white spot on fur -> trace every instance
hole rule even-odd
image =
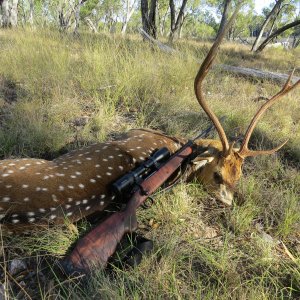
[[[51,196],[53,201],[57,202],[58,200],[57,201],[57,196],[53,194]]]

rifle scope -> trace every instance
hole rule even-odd
[[[112,188],[118,197],[122,197],[125,193],[129,192],[130,188],[131,188],[135,185],[133,184],[138,184],[142,177],[143,176],[147,175],[151,169],[158,169],[159,165],[159,162],[169,157],[170,153],[168,149],[165,147],[158,150],[154,153],[144,162],[138,167],[134,170],[127,173],[112,184]]]

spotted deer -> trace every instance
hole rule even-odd
[[[0,216],[1,222],[10,229],[19,230],[31,229],[33,225],[56,224],[63,223],[67,217],[72,223],[84,217],[103,210],[110,204],[118,200],[110,188],[111,184],[118,178],[138,165],[158,149],[166,146],[172,154],[177,151],[187,140],[186,138],[179,138],[166,135],[161,132],[148,129],[133,129],[118,140],[95,144],[76,150],[50,161],[32,158],[14,159],[8,159],[0,161]],[[254,128],[267,109],[283,96],[298,86],[300,81],[291,84],[291,75],[282,89],[265,103],[254,116],[246,132],[240,148],[235,148],[234,143],[230,143],[218,118],[209,107],[204,97],[203,88],[203,82],[213,62],[224,34],[217,39],[204,60],[195,78],[194,87],[197,100],[216,128],[220,140],[200,139],[194,141],[197,155],[189,164],[185,178],[188,181],[196,179],[203,183],[207,189],[225,204],[231,205],[233,198],[233,190],[242,173],[242,167],[244,159],[250,156],[272,154],[281,148],[286,142],[271,150],[261,151],[248,150],[248,144]]]

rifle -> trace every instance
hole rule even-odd
[[[137,229],[137,224],[136,211],[138,207],[144,204],[146,200],[174,174],[183,163],[187,161],[195,151],[195,146],[194,141],[199,138],[207,136],[214,126],[212,125],[201,133],[195,138],[189,141],[184,145],[165,162],[159,165],[159,162],[170,155],[167,148],[160,148],[156,153],[134,171],[127,173],[114,183],[112,187],[116,194],[120,196],[126,191],[126,193],[134,186],[131,197],[126,206],[123,210],[115,212],[88,233],[88,234],[78,241],[75,247],[70,254],[61,263],[64,272],[69,275],[76,273],[89,273],[93,266],[100,266],[105,267],[109,259],[115,251],[119,242],[125,234],[133,232]],[[147,178],[141,179],[141,176],[146,174]],[[156,170],[150,172],[154,165]]]

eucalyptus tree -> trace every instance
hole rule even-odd
[[[256,52],[260,52],[264,49],[266,45],[275,39],[280,35],[284,35],[289,36],[296,32],[299,25],[299,18],[300,20],[299,11],[297,15],[297,7],[300,3],[300,0],[291,0],[287,1],[281,0],[277,0],[274,6],[269,9],[267,7],[263,10],[266,16],[259,33],[253,45],[251,50]],[[267,31],[267,25],[270,24],[270,26],[265,40],[260,44],[260,41],[263,35],[263,33]]]
[[[43,1],[25,0],[19,0],[19,5],[18,3],[19,9],[18,8],[19,14],[19,19],[21,19],[22,24],[25,25],[28,23],[32,26],[34,23],[35,15],[35,7],[36,3],[34,2],[39,2],[39,4]]]
[[[137,2],[137,0],[122,0],[124,8],[125,13],[123,17],[123,22],[121,32],[124,35],[126,32],[127,27],[130,20],[136,8]]]
[[[157,12],[157,0],[141,0],[140,4],[141,10],[141,14],[143,30],[148,34],[154,38],[156,39],[157,37],[157,20],[156,16]]]
[[[180,32],[183,25],[184,19],[184,15],[187,3],[187,0],[183,0],[177,4],[179,4],[179,6],[178,13],[176,17],[176,12],[175,1],[173,0],[169,0],[170,12],[170,27],[169,42],[172,42],[174,38],[174,36],[178,31]]]
[[[2,27],[16,27],[18,23],[18,0],[0,0],[0,4],[1,18],[0,17]]]
[[[157,11],[158,21],[159,31],[161,36],[164,36],[166,32],[166,29],[167,23],[169,19],[169,0],[160,0],[157,4]]]
[[[261,52],[266,46],[266,45],[279,35],[288,30],[295,27],[300,27],[300,19],[298,19],[281,27],[274,32],[268,37],[264,40],[262,44],[257,48],[256,52]]]

